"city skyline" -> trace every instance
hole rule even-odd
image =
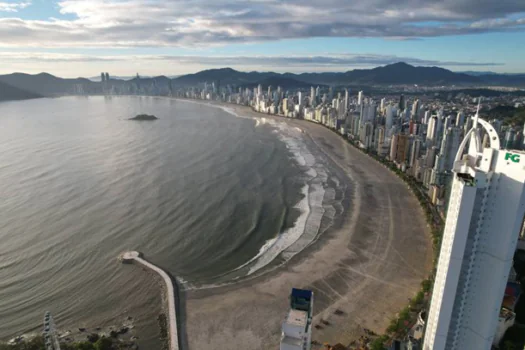
[[[519,58],[525,56],[525,49],[515,44],[525,40],[525,3],[517,0],[479,2],[472,0],[447,2],[375,0],[367,3],[351,3],[341,0],[333,0],[320,4],[314,1],[288,2],[223,0],[214,2],[200,0],[191,2],[129,1],[70,0],[57,2],[44,0],[2,0],[0,4],[0,75],[17,71],[29,73],[49,72],[63,77],[96,76],[101,71],[110,71],[117,75],[132,75],[138,71],[145,75],[176,75],[196,72],[207,68],[231,67],[242,71],[269,70],[280,72],[341,71],[359,68],[369,68],[401,61],[420,66],[439,66],[455,71],[492,71],[500,73],[521,73],[525,71]]]

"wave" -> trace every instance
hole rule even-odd
[[[254,128],[263,125],[268,125],[273,128],[278,137],[286,146],[293,160],[302,170],[304,184],[301,189],[303,198],[292,207],[300,213],[292,226],[265,242],[254,257],[232,270],[221,275],[225,276],[243,270],[248,270],[244,276],[233,276],[229,282],[196,286],[185,284],[186,289],[207,289],[235,283],[239,280],[255,275],[281,256],[284,261],[277,266],[282,265],[316,241],[321,233],[321,221],[325,218],[332,222],[337,213],[336,207],[335,192],[341,185],[338,179],[333,174],[330,177],[324,163],[312,153],[305,142],[303,129],[291,125],[273,118],[259,117],[249,117],[241,115],[232,107],[208,103],[204,101],[196,101],[180,100],[185,102],[199,104],[218,108],[238,118],[255,120]]]
[[[265,242],[254,257],[222,276],[229,275],[233,277],[227,282],[197,286],[185,285],[186,289],[207,289],[235,283],[248,277],[254,276],[281,256],[284,261],[277,266],[282,265],[316,241],[320,234],[321,224],[323,217],[333,220],[336,213],[333,203],[335,199],[335,188],[331,188],[328,181],[329,177],[334,187],[339,188],[339,181],[328,174],[324,163],[311,152],[305,141],[302,129],[291,126],[285,122],[271,118],[259,117],[247,117],[240,115],[231,107],[202,103],[206,105],[219,108],[230,114],[240,118],[251,119],[255,120],[255,127],[262,125],[268,125],[274,128],[278,138],[285,144],[293,160],[302,170],[302,177],[304,184],[301,189],[303,198],[296,203],[293,208],[297,210],[299,214],[292,226]],[[239,275],[235,276],[231,274],[243,270],[247,271],[243,276]]]

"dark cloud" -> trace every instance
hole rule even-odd
[[[0,46],[68,47],[124,47],[205,46],[236,42],[247,42],[277,40],[285,38],[330,37],[378,37],[399,39],[515,31],[525,31],[525,0],[322,0],[261,0],[255,1],[241,0],[178,0],[172,1],[150,0],[66,0],[58,3],[61,13],[76,16],[75,20],[23,20],[16,18],[0,18]]]

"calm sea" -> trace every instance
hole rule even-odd
[[[160,311],[159,287],[138,268],[119,265],[116,257],[125,250],[139,250],[153,262],[165,268],[183,280],[185,288],[208,288],[216,284],[229,283],[268,268],[271,264],[293,256],[316,238],[322,216],[326,214],[326,195],[335,192],[329,188],[329,175],[308,148],[301,131],[280,122],[236,116],[222,109],[183,101],[149,97],[66,97],[62,98],[0,103],[0,340],[19,334],[38,331],[45,311],[50,309],[60,329],[117,325],[131,315],[142,341],[151,344],[158,335],[156,317]],[[127,121],[138,113],[154,114],[160,119],[152,122]]]

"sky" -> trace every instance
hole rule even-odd
[[[0,0],[0,74],[23,72],[34,74],[45,71],[62,77],[97,76],[103,71],[113,76],[152,75],[179,75],[212,68],[229,67],[245,71],[309,72],[318,71],[345,71],[353,69],[369,68],[402,61],[419,66],[439,66],[456,71],[490,71],[502,73],[525,73],[525,0],[242,0],[27,0]]]

